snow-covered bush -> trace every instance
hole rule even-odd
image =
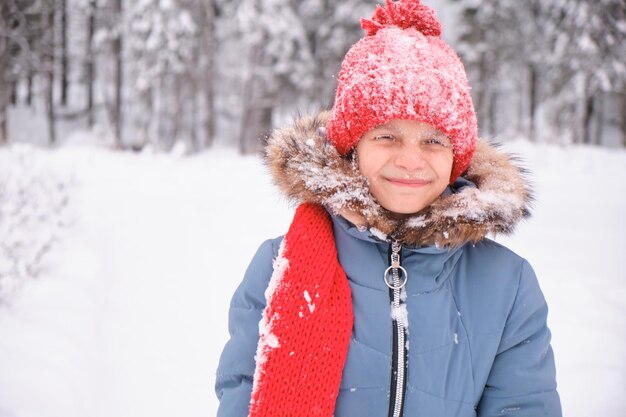
[[[0,150],[0,305],[5,303],[15,292],[25,280],[38,277],[44,266],[43,261],[60,236],[60,232],[67,224],[67,211],[70,181],[52,170],[46,159],[31,146],[15,146]]]

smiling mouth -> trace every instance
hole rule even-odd
[[[409,187],[418,187],[426,185],[430,182],[429,180],[421,179],[415,179],[393,178],[385,178],[386,180],[392,184],[400,186]]]

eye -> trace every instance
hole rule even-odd
[[[379,135],[374,136],[374,140],[379,141],[385,141],[389,140],[391,141],[395,140],[395,137],[393,135],[389,134],[383,134]]]
[[[424,143],[428,145],[433,145],[445,147],[450,147],[450,143],[446,140],[438,137],[432,137],[425,140]]]

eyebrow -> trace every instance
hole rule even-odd
[[[403,129],[396,127],[392,125],[385,124],[381,124],[374,127],[372,130],[385,130],[385,129],[394,131],[400,133],[402,133]],[[429,127],[425,132],[425,134],[436,135],[447,137],[447,135],[443,132],[435,128]]]

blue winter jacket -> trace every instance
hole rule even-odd
[[[473,217],[471,232],[488,223],[487,231],[502,231],[502,226],[494,226],[495,209],[506,221],[512,214],[503,206],[477,208],[478,202],[487,199],[492,204],[498,191],[484,189],[494,170],[481,171],[481,166],[474,166],[474,183],[463,177],[440,198],[455,202],[442,205],[448,212],[462,198],[465,206],[471,196],[478,198],[464,216],[454,211],[456,226],[446,223],[441,227],[441,214],[431,214],[410,224],[419,231],[438,236],[432,245],[408,243],[424,243],[408,232],[401,251],[401,264],[408,272],[406,307],[408,312],[407,371],[403,415],[407,417],[469,417],[474,416],[561,417],[560,399],[556,390],[555,367],[546,320],[548,309],[533,269],[526,260],[494,241],[484,238],[475,243],[457,244],[469,234],[460,224]],[[377,228],[358,227],[336,213],[332,218],[339,260],[347,275],[352,293],[354,325],[335,410],[335,417],[383,417],[389,414],[393,345],[390,293],[382,274],[388,266],[389,244],[381,230],[386,223],[380,223]],[[229,317],[230,338],[225,347],[217,370],[216,390],[220,403],[218,417],[243,417],[248,415],[261,315],[266,302],[264,294],[272,274],[272,261],[276,258],[282,237],[265,242],[260,246],[231,302]],[[501,155],[491,147],[479,148],[477,160],[486,161],[488,168],[501,161]],[[317,201],[335,209],[329,199]],[[278,135],[280,143],[284,147],[285,138]],[[287,169],[287,177],[296,175]],[[512,193],[504,200],[513,201]]]

